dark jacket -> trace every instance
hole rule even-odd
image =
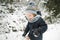
[[[28,22],[28,23],[23,35],[24,36],[29,32],[28,36],[29,36],[31,40],[42,40],[42,35],[47,29],[47,25],[44,20],[40,17],[36,22],[32,23]],[[33,33],[36,32],[37,35],[40,34],[38,37],[35,37]],[[38,31],[35,30],[36,28],[37,30]]]

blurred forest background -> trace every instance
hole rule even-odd
[[[45,20],[46,20],[50,23],[52,23],[59,22],[60,20],[59,21],[60,17],[60,0],[0,0],[0,5],[4,7],[6,7],[4,11],[1,9],[0,8],[0,13],[6,11],[7,13],[6,9],[7,10],[11,13],[12,13],[17,10],[14,8],[20,7],[21,10],[22,6],[26,6],[31,5],[28,3],[32,2],[30,3],[34,3],[35,7],[36,5],[38,10],[39,8],[40,11],[44,11],[49,13],[47,14],[49,15],[45,16]],[[33,6],[32,4],[31,6]],[[17,6],[17,4],[18,4],[18,5]],[[10,7],[9,8],[9,6],[10,6]],[[29,6],[29,8],[30,8],[30,7]],[[44,14],[43,13],[43,15],[44,15]]]

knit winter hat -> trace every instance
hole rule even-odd
[[[25,12],[25,14],[29,13],[36,14],[37,16],[37,11],[35,10],[25,10],[24,14]]]

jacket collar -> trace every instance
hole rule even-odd
[[[28,22],[33,23],[37,21],[40,17],[40,15],[35,16],[32,20],[28,20]]]

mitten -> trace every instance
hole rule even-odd
[[[33,33],[34,36],[37,37],[40,35],[39,29],[35,29]]]

